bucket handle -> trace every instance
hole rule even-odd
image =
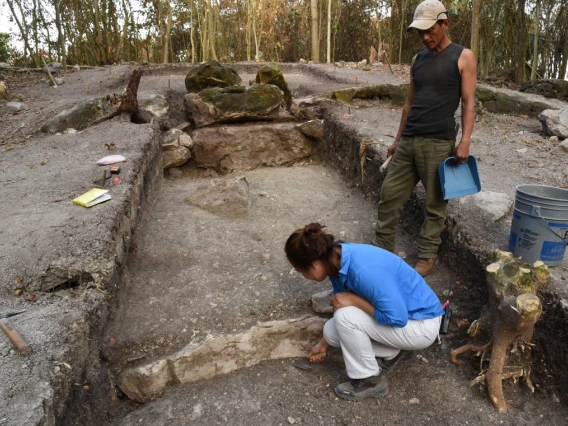
[[[568,245],[568,232],[567,232],[565,237],[563,237],[557,234],[548,224],[546,220],[541,216],[539,207],[533,206],[533,210],[538,216],[545,224],[549,230],[567,245]]]

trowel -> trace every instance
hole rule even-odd
[[[307,370],[312,368],[312,366],[308,358],[308,361],[296,361],[291,363],[290,365],[303,370]],[[320,353],[312,355],[315,356],[319,356],[325,360],[326,356],[327,358],[327,354],[326,352],[322,352]]]

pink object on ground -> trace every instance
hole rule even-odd
[[[123,156],[119,155],[111,155],[109,156],[104,157],[96,162],[99,165],[109,165],[119,163],[127,160]]]

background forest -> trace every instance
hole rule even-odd
[[[414,10],[420,0],[3,0],[3,6],[20,32],[10,35],[0,33],[0,61],[7,61],[13,64],[42,66],[40,54],[48,61],[56,60],[68,64],[95,65],[113,64],[126,61],[173,62],[199,62],[214,58],[222,62],[255,61],[297,62],[301,58],[315,62],[358,61],[369,57],[370,46],[378,48],[380,41],[389,44],[389,62],[406,64],[423,48],[416,35],[405,30],[412,19]],[[534,78],[565,78],[568,58],[568,2],[564,0],[447,0],[445,4],[451,12],[450,36],[452,40],[473,49],[477,56],[481,77],[497,76],[501,79],[518,83]],[[16,43],[23,48],[14,49]]]

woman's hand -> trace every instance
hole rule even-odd
[[[356,306],[357,299],[361,298],[354,293],[350,292],[339,292],[331,299],[330,303],[332,307],[334,312],[341,308],[349,306]]]
[[[308,360],[309,358],[310,363],[319,363],[323,362],[326,358],[328,349],[329,349],[329,344],[322,338],[319,343],[314,346],[310,351],[308,355]]]
[[[368,301],[355,293],[351,292],[340,292],[333,297],[330,302],[334,312],[341,308],[349,306],[354,306],[372,316],[374,316],[374,308],[372,304]]]

